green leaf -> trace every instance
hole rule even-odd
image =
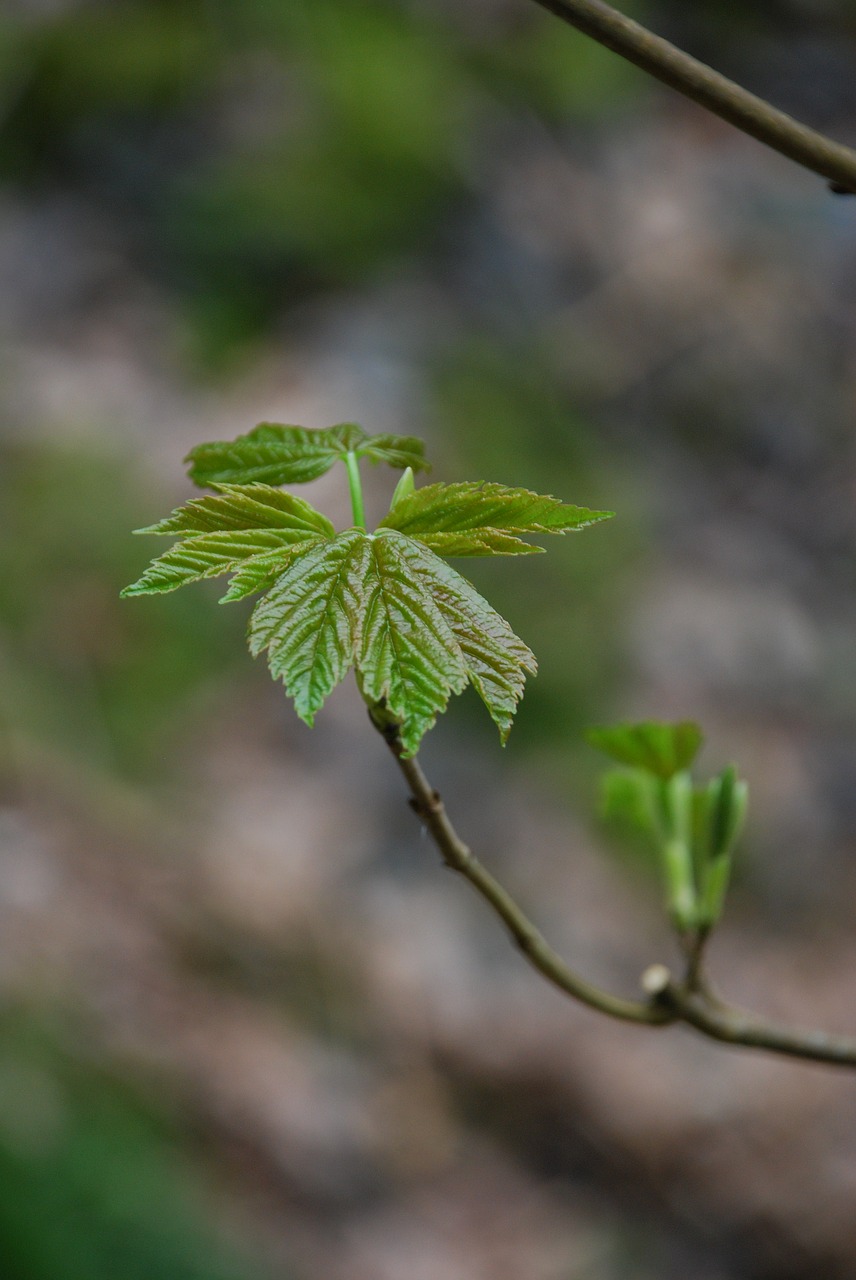
[[[692,851],[684,841],[674,838],[663,840],[660,851],[666,891],[666,906],[673,923],[680,932],[695,928],[698,923],[698,894],[694,876]]]
[[[269,589],[283,573],[292,557],[284,557],[281,551],[259,553],[249,558],[236,567],[230,579],[228,590],[219,603],[229,603]],[[312,538],[292,549],[292,555],[299,549],[307,549],[322,539]]]
[[[373,463],[383,462],[396,469],[404,470],[409,468],[413,471],[426,471],[431,468],[424,456],[424,443],[416,437],[401,437],[393,435],[377,435],[368,438],[365,443],[356,450],[358,457],[366,457]]]
[[[711,779],[705,792],[706,808],[705,854],[712,861],[723,855],[730,854],[739,837],[746,819],[746,810],[749,803],[749,788],[738,775],[734,764],[728,764],[717,777]]]
[[[656,790],[660,781],[642,769],[608,769],[601,777],[599,787],[599,812],[608,829],[631,852],[644,858],[646,865],[651,866],[651,851],[659,847],[660,828]]]
[[[378,538],[352,529],[296,558],[253,612],[250,627],[250,649],[255,655],[266,649],[272,674],[283,681],[300,717],[311,724],[318,709],[352,663],[356,666],[363,694],[369,703],[379,703],[401,723],[400,736],[406,753],[412,754],[453,692],[461,692],[468,680],[466,662],[454,635],[417,571],[422,548],[406,539]]]
[[[227,483],[243,483],[258,481],[273,485],[308,482],[324,474],[341,455],[341,445],[330,440],[328,432],[311,430],[299,427],[263,423],[249,433],[230,442],[217,442],[198,445],[187,455],[190,478],[201,487]]]
[[[620,763],[643,769],[665,780],[690,767],[698,752],[703,740],[702,733],[697,724],[686,721],[672,724],[652,722],[593,728],[585,734],[589,743]]]
[[[353,663],[364,698],[398,723],[404,753],[411,756],[454,692],[459,694],[470,680],[482,696],[505,741],[527,672],[536,670],[532,653],[469,583],[422,545],[392,530],[373,535],[351,529],[332,540],[300,550],[255,609],[250,624],[250,648],[255,655],[267,649],[272,675],[283,680],[299,715],[310,725],[319,707]]]
[[[745,819],[748,800],[748,788],[746,783],[739,779],[735,766],[730,765],[708,784],[707,795],[709,810],[709,855],[711,859],[730,854],[741,832]]]
[[[305,544],[332,537],[335,531],[329,520],[302,499],[265,485],[222,486],[220,494],[191,501],[160,523],[138,532],[176,535],[187,534],[172,549],[155,559],[136,582],[125,588],[121,595],[128,596],[171,591],[189,582],[222,574],[245,565],[240,591],[227,597],[233,599],[260,587],[250,585],[252,581],[267,582],[271,575],[258,574],[261,567],[270,571],[275,563],[280,574],[296,549]]]
[[[663,780],[658,787],[659,811],[664,833],[667,837],[679,840],[689,848],[692,842],[693,830],[694,792],[691,776],[685,769],[680,769],[672,774],[667,780]]]
[[[423,543],[391,528],[371,534],[356,528],[337,535],[329,521],[301,499],[265,484],[247,485],[219,485],[217,494],[191,501],[145,532],[178,537],[176,545],[156,559],[124,595],[172,590],[188,582],[228,572],[232,577],[224,602],[264,591],[250,621],[250,646],[254,656],[266,650],[272,675],[282,679],[299,715],[310,725],[325,699],[353,664],[366,701],[398,724],[404,754],[411,755],[450,697],[472,682],[506,741],[527,674],[536,672],[535,657],[505,621],[469,583]],[[343,435],[345,442],[356,443],[352,431]]]
[[[396,503],[382,522],[381,528],[396,529],[420,541],[433,550],[447,556],[473,556],[531,554],[542,550],[522,540],[522,535],[562,534],[610,517],[612,513],[563,504],[555,498],[497,484],[464,482],[450,485],[435,484],[416,490]]]
[[[500,733],[504,745],[509,735],[517,705],[523,693],[526,673],[536,674],[537,665],[534,655],[504,620],[463,576],[424,546],[405,538],[413,571],[431,595],[450,628],[462,652],[468,677],[485,704]],[[397,536],[391,533],[384,535],[387,539]]]
[[[455,635],[433,595],[425,568],[425,553],[420,546],[404,536],[392,534],[370,538],[371,558],[365,585],[364,610],[357,664],[364,696],[401,720],[400,736],[406,756],[414,753],[424,733],[432,726],[438,713],[446,707],[450,694],[461,692],[468,682],[467,662]]]
[[[201,487],[228,484],[245,484],[256,481],[274,485],[302,483],[318,478],[350,452],[375,462],[385,462],[396,468],[427,469],[422,442],[416,438],[386,435],[368,436],[358,424],[347,423],[320,430],[276,424],[263,423],[249,433],[230,442],[215,442],[196,446],[187,456],[190,478]]]
[[[353,662],[363,616],[366,579],[370,571],[371,549],[369,537],[360,530],[350,530],[298,554],[252,613],[249,632],[250,649],[254,656],[267,649],[269,666],[275,678],[281,678],[299,716],[309,725],[331,691],[344,677]]]
[[[648,774],[640,770],[611,769],[601,775],[599,805],[601,818],[622,830],[651,835],[654,829],[653,804],[651,793],[652,782]]]
[[[706,871],[703,894],[698,913],[698,925],[708,929],[717,924],[723,912],[732,873],[732,859],[730,854],[721,854],[712,861]]]
[[[263,484],[231,485],[226,483],[217,485],[218,495],[194,499],[177,509],[168,517],[154,525],[134,531],[138,535],[156,534],[199,533],[256,528],[277,528],[333,536],[335,531],[329,519],[300,497]]]

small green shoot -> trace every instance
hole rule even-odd
[[[668,914],[679,934],[709,931],[721,916],[732,869],[733,850],[743,826],[748,798],[747,784],[738,778],[734,766],[729,766],[706,785],[694,784],[689,770],[703,740],[698,726],[691,722],[672,724],[650,722],[590,730],[587,740],[626,767],[608,772],[604,779],[604,808],[627,828],[641,830],[658,854]]]

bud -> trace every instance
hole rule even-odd
[[[730,853],[741,831],[745,818],[748,800],[748,789],[746,783],[738,778],[735,767],[731,764],[716,778],[709,783],[707,791],[708,796],[709,854],[711,861]]]
[[[411,495],[415,490],[415,484],[414,475],[412,467],[408,466],[402,475],[393,493],[390,507],[390,511],[399,503]]]
[[[689,847],[692,841],[693,789],[691,777],[687,771],[680,771],[662,784],[662,805],[664,825],[667,836],[685,843]]]
[[[696,888],[694,880],[691,849],[687,843],[679,839],[667,839],[662,846],[662,855],[666,884],[666,903],[669,914],[674,924],[682,932],[697,926],[698,907]]]
[[[704,872],[705,885],[698,911],[698,925],[708,929],[717,923],[722,914],[729,885],[732,867],[732,859],[730,854],[722,854],[711,862]]]

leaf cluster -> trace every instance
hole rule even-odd
[[[696,784],[689,773],[704,739],[698,726],[690,721],[674,723],[647,722],[592,729],[587,735],[591,744],[625,767],[604,776],[603,807],[605,815],[626,828],[640,830],[656,849],[664,882],[668,912],[679,931],[711,929],[721,915],[731,874],[733,849],[744,823],[748,796],[747,788],[731,764],[706,784]]]
[[[525,555],[542,549],[523,539],[580,529],[609,515],[516,488],[480,483],[434,484],[416,490],[412,471],[426,468],[422,442],[412,437],[370,436],[353,423],[315,432],[301,427],[264,424],[234,441],[200,445],[189,454],[190,478],[215,492],[186,503],[161,522],[137,532],[176,537],[176,544],[155,559],[123,594],[129,596],[170,591],[195,580],[230,574],[224,603],[261,593],[250,619],[249,642],[253,655],[265,652],[273,676],[282,680],[299,716],[310,725],[329,694],[353,666],[361,692],[370,707],[397,727],[404,754],[411,755],[450,697],[472,684],[506,741],[527,675],[536,673],[535,656],[491,605],[442,556]],[[276,486],[316,479],[338,461],[347,462],[350,477],[360,457],[406,470],[387,515],[373,533],[357,526],[338,533],[328,518],[301,498]]]

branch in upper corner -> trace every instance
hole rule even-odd
[[[544,8],[664,83],[803,167],[824,177],[836,194],[856,194],[856,152],[809,128],[653,33],[600,0],[535,0]]]

